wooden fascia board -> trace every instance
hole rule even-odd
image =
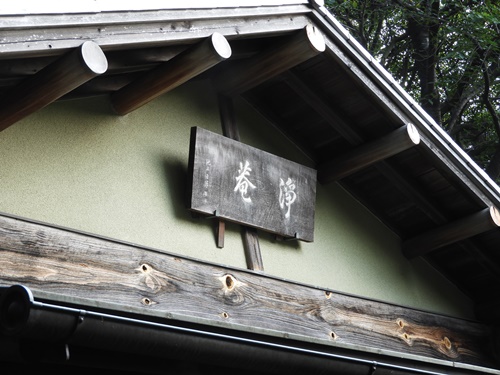
[[[7,2],[0,4],[0,14],[8,14],[12,15],[27,14],[58,14],[62,13],[66,14],[94,12],[95,13],[117,11],[133,11],[173,9],[200,9],[223,8],[252,7],[261,7],[290,5],[307,4],[311,1],[305,0],[185,0],[181,2],[174,1],[154,0],[145,0],[141,1],[127,0],[112,1],[108,0],[80,0],[77,2],[47,2],[41,3],[30,0],[20,0],[13,2]]]
[[[193,43],[217,32],[229,39],[241,37],[274,35],[302,29],[309,23],[307,15],[313,10],[308,5],[284,5],[285,6],[196,9],[184,9],[126,12],[110,12],[78,14],[28,15],[0,16],[0,31],[2,38],[0,45],[0,59],[60,54],[61,50],[77,46],[84,40],[91,40],[100,45],[103,50],[114,50],[184,43]]]
[[[445,366],[477,366],[492,368],[490,350],[486,344],[492,337],[490,327],[482,324],[344,294],[273,277],[265,274],[213,264],[152,249],[0,214],[0,286],[20,284],[30,288],[36,297],[91,308],[107,309],[157,318],[172,319],[261,334],[323,345],[399,357],[406,357],[425,362],[435,362]]]

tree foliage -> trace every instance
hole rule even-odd
[[[500,2],[492,0],[326,0],[326,6],[350,32],[400,83],[452,137],[494,180],[500,182]]]

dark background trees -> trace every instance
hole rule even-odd
[[[400,83],[473,159],[496,181],[500,183],[500,2],[492,0],[477,1],[463,0],[327,0],[326,5],[337,18],[350,32]]]

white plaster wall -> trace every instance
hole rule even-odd
[[[178,88],[128,115],[121,117],[113,114],[105,97],[55,103],[23,120],[0,133],[0,211],[49,223],[97,234],[215,263],[246,268],[239,225],[227,223],[224,249],[216,248],[214,224],[211,220],[193,218],[185,207],[184,200],[190,130],[191,126],[199,126],[215,132],[221,132],[216,98],[208,82],[197,81]],[[464,317],[472,317],[470,301],[420,259],[409,261],[401,255],[398,238],[337,184],[327,186],[318,185],[315,224],[315,239],[313,243],[277,241],[271,234],[259,232],[263,260],[266,273],[316,286],[426,310]],[[278,133],[269,128],[263,119],[242,101],[236,101],[237,119],[243,142],[303,164],[311,163]]]

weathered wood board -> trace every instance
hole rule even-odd
[[[191,130],[191,138],[189,162],[189,197],[188,208],[197,212],[215,216],[235,222],[261,229],[289,238],[312,242],[314,237],[314,220],[316,193],[316,170],[274,155],[231,139],[194,126]]]
[[[363,352],[375,352],[397,357],[410,356],[416,360],[431,359],[449,361],[448,365],[466,364],[490,367],[499,365],[492,362],[495,350],[489,345],[494,337],[491,327],[475,322],[448,317],[348,295],[272,277],[267,275],[208,263],[138,246],[0,215],[0,286],[22,284],[31,289],[36,297],[74,304],[88,308],[101,308],[159,318],[174,319],[287,338],[334,347],[354,348]]]

